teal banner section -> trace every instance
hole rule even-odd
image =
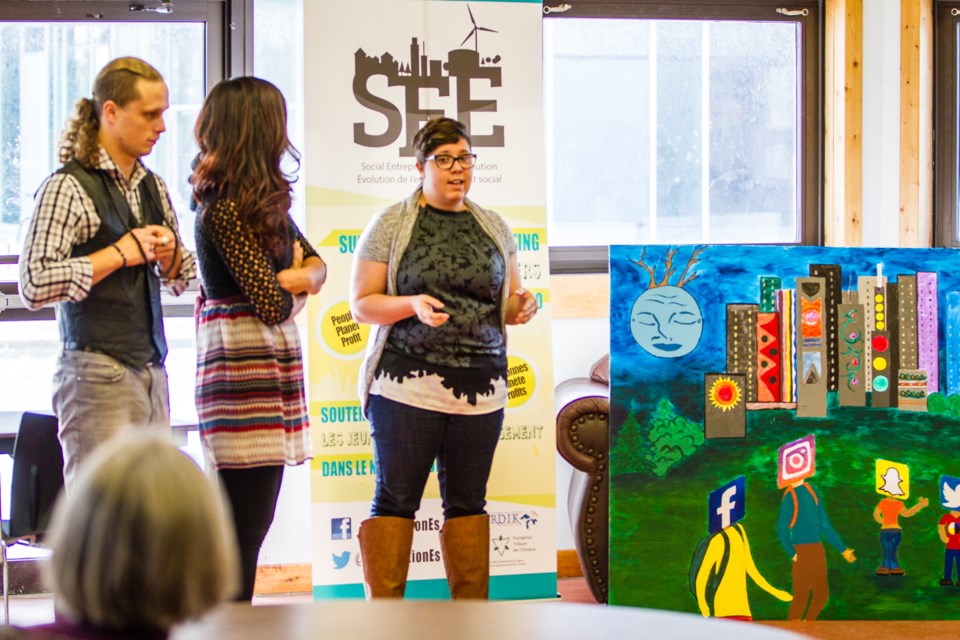
[[[554,571],[547,573],[537,573],[503,576],[491,576],[490,581],[490,596],[492,600],[513,600],[557,598],[557,575]]]
[[[362,584],[355,583],[351,584],[329,585],[314,585],[313,592],[313,596],[314,600],[334,599],[365,599],[365,594]]]
[[[490,576],[490,600],[513,600],[557,598],[557,574],[552,572],[548,573],[502,576]],[[406,588],[405,598],[412,600],[443,600],[451,598],[446,579],[425,580],[409,581]],[[365,597],[363,585],[354,583],[339,585],[315,585],[313,591],[314,600],[329,599],[361,599]]]

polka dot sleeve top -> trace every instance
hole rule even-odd
[[[256,240],[252,233],[238,220],[235,203],[222,199],[200,212],[196,220],[196,234],[197,254],[205,296],[210,299],[223,298],[240,295],[250,302],[257,317],[266,324],[273,325],[288,319],[293,306],[293,295],[280,287],[277,272],[289,267],[293,258],[293,241],[301,243],[304,258],[320,257],[299,231],[292,219],[288,220],[291,242],[279,260],[272,257]]]

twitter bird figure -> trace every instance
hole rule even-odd
[[[939,481],[942,507],[948,510],[940,519],[938,523],[938,534],[945,547],[944,574],[938,585],[945,587],[960,585],[960,478],[943,475]],[[953,582],[954,568],[956,568],[957,581]]]
[[[941,490],[941,503],[944,508],[950,510],[960,510],[960,478],[945,475],[940,478]]]

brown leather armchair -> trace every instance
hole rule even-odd
[[[568,509],[576,550],[588,585],[595,599],[601,603],[608,603],[609,575],[609,426],[609,386],[592,378],[575,378],[564,381],[556,387],[557,429],[557,445],[560,455],[574,467],[568,494]]]

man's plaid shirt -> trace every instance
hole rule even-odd
[[[34,309],[64,301],[79,302],[90,293],[93,274],[91,262],[88,257],[71,257],[73,248],[91,239],[99,229],[100,218],[92,201],[75,178],[66,174],[54,173],[41,186],[20,259],[20,296],[27,308]],[[135,217],[140,220],[139,184],[149,174],[139,160],[129,181],[121,172],[102,146],[99,151],[99,165],[114,181],[127,200]],[[179,243],[183,259],[177,278],[161,280],[172,296],[181,294],[197,273],[194,255],[185,249],[181,239]],[[167,188],[162,179],[154,173],[160,194],[166,225],[179,236],[178,222],[170,201]]]

